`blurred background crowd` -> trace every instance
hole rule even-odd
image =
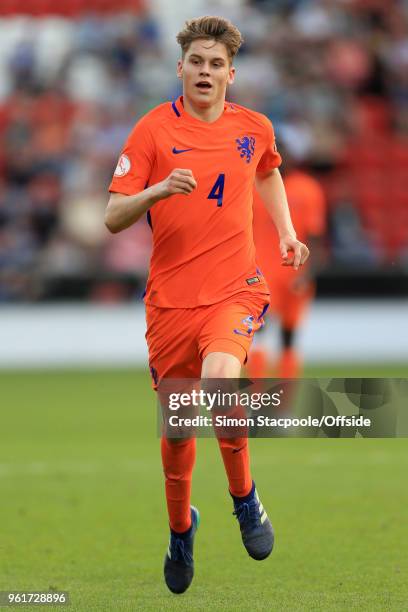
[[[150,253],[150,229],[144,221],[113,237],[104,228],[103,218],[108,196],[107,189],[122,146],[135,121],[152,107],[181,93],[174,69],[179,50],[174,38],[186,18],[208,13],[229,17],[241,30],[246,41],[236,61],[237,77],[228,99],[266,113],[274,123],[278,143],[296,163],[316,176],[324,188],[327,200],[328,228],[325,247],[325,277],[341,290],[345,281],[359,274],[369,284],[392,275],[401,287],[408,274],[408,6],[407,0],[247,0],[183,3],[183,12],[170,1],[106,0],[2,0],[0,11],[0,302],[45,300],[73,298],[100,301],[118,301],[138,298],[143,287]]]

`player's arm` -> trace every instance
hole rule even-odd
[[[306,261],[309,255],[309,250],[304,244],[297,240],[295,230],[291,218],[283,181],[278,168],[275,168],[267,172],[257,172],[255,181],[256,187],[275,225],[279,235],[280,241],[280,250],[284,265],[292,266],[296,270]],[[293,252],[293,256],[290,260],[288,252]]]
[[[196,188],[197,184],[190,169],[174,169],[167,178],[153,185],[134,195],[127,195],[115,192],[111,193],[105,214],[105,224],[111,233],[117,233],[127,228],[136,222],[158,201],[169,197],[176,194],[188,195]]]

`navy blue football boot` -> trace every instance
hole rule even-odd
[[[272,525],[260,500],[254,482],[251,491],[246,497],[242,498],[233,496],[234,508],[233,514],[236,516],[239,523],[243,543],[249,555],[256,560],[262,560],[268,557],[272,551],[274,543],[274,533]]]
[[[191,584],[194,574],[194,566],[193,553],[194,537],[200,522],[200,518],[198,510],[193,506],[191,506],[191,519],[192,523],[190,529],[186,532],[181,534],[171,531],[169,546],[165,556],[164,565],[164,575],[167,586],[173,593],[180,594],[186,591]]]

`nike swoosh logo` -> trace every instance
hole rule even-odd
[[[232,453],[234,454],[239,452],[245,448],[245,445],[237,449],[233,449]]]
[[[175,147],[174,146],[172,150],[173,154],[178,154],[193,150],[192,148],[184,149],[178,149]]]

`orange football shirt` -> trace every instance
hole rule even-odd
[[[297,239],[307,244],[309,236],[320,236],[324,234],[326,227],[326,204],[324,191],[316,179],[304,172],[296,170],[284,177],[284,183],[292,220],[297,235]],[[278,275],[293,281],[293,268],[282,266],[282,261],[279,250],[279,241],[278,234],[270,216],[258,192],[254,188],[254,210],[253,227],[257,261],[260,269],[273,289],[273,279]],[[304,272],[307,268],[307,263],[299,269],[298,274]]]
[[[252,225],[253,188],[256,171],[266,171],[280,165],[281,159],[276,150],[272,124],[265,116],[241,106],[225,102],[223,114],[215,122],[207,123],[191,116],[184,110],[182,96],[174,102],[161,104],[146,115],[136,124],[123,149],[109,190],[128,195],[136,194],[145,188],[163,180],[176,168],[192,169],[198,187],[188,196],[177,194],[156,203],[149,210],[148,218],[153,234],[153,247],[145,299],[146,304],[169,308],[189,308],[216,303],[244,290],[268,292],[266,283],[256,270]]]

